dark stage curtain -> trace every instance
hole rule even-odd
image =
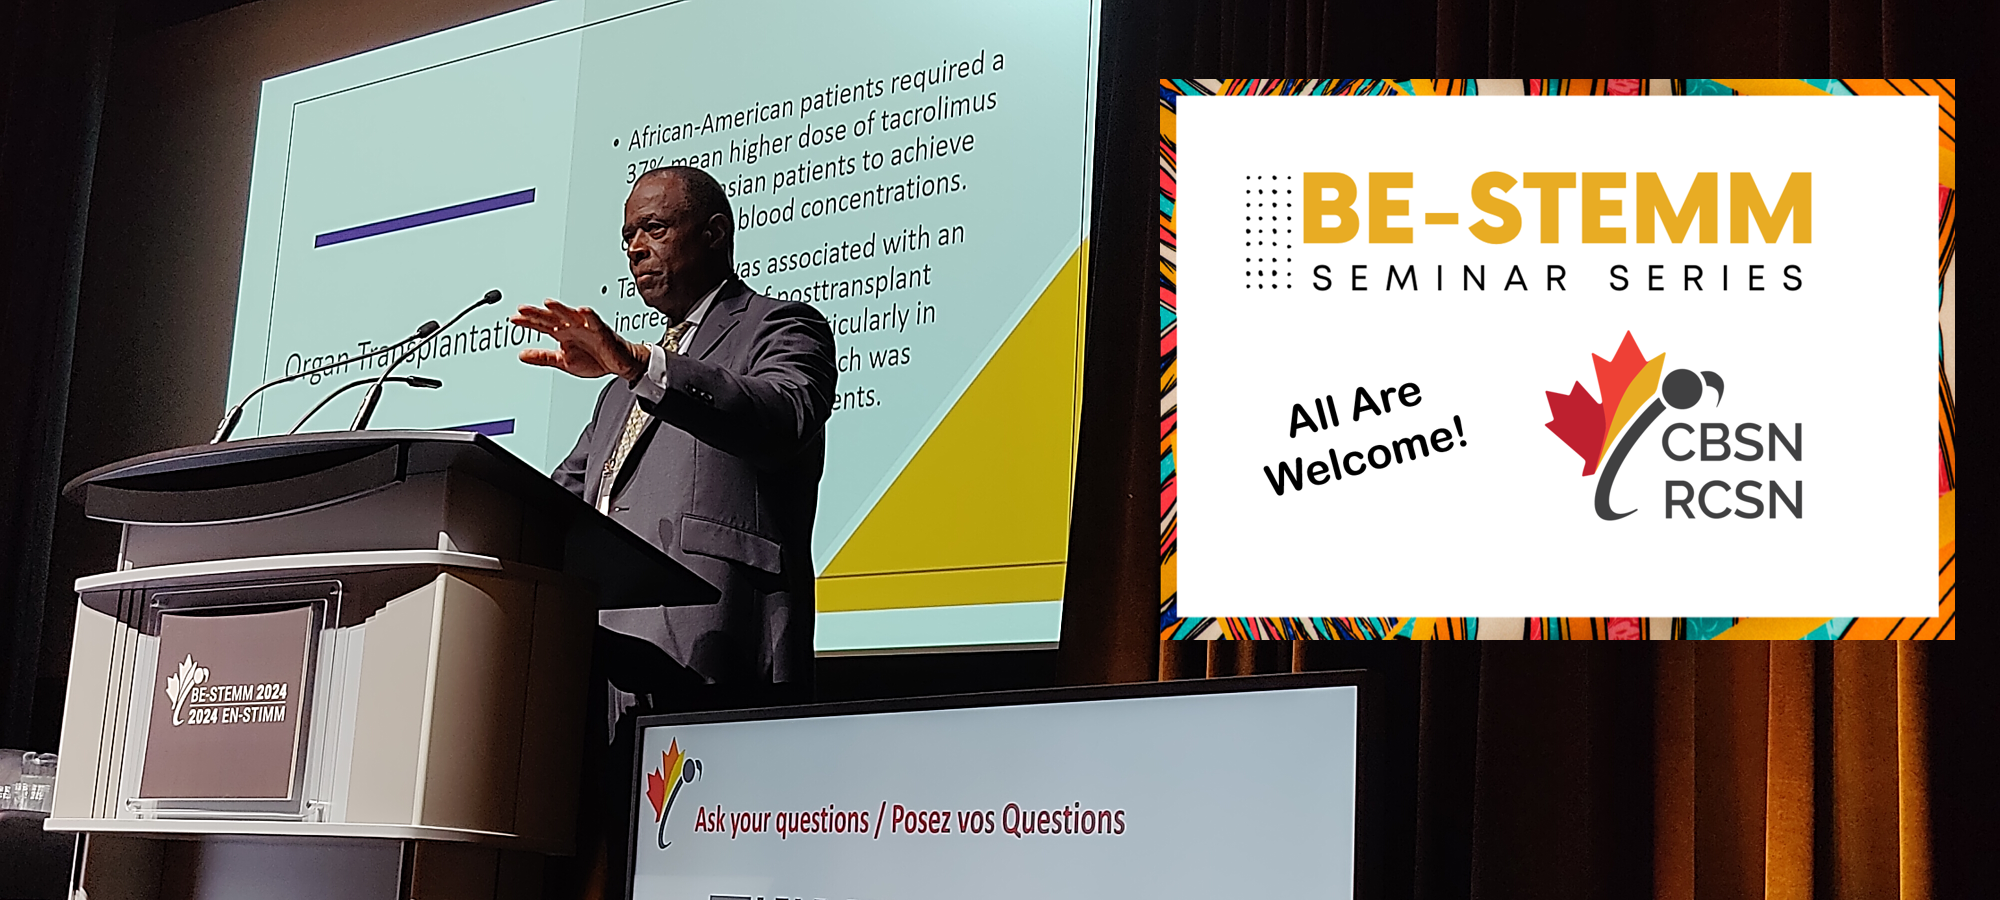
[[[1358,895],[1441,900],[1464,898],[1801,898],[1943,898],[1976,895],[1986,876],[1972,867],[1983,854],[1992,814],[1963,794],[1985,779],[1976,732],[1991,724],[1963,718],[1974,693],[1990,691],[1989,668],[1952,645],[1917,642],[1654,642],[1631,644],[1184,641],[1163,643],[1160,677],[1172,679],[1360,668],[1376,673],[1369,817],[1360,846],[1376,880]]]
[[[81,272],[85,216],[108,58],[112,8],[103,0],[10,0],[0,7],[0,747],[31,747],[31,714],[38,697],[60,708],[62,681],[41,670],[44,604]]]

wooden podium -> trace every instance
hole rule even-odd
[[[714,602],[713,587],[485,437],[467,432],[381,431],[263,438],[160,452],[93,470],[64,489],[91,517],[124,525],[117,569],[77,580],[78,604],[51,830],[84,833],[76,880],[92,900],[183,897],[500,897],[538,894],[541,855],[569,853],[575,820],[591,635],[598,609]]]

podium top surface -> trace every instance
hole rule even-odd
[[[67,499],[88,506],[88,487],[95,484],[122,484],[144,479],[146,490],[165,492],[194,491],[260,484],[316,472],[390,448],[400,448],[409,454],[408,473],[453,470],[467,471],[511,490],[540,483],[550,489],[568,494],[542,474],[483,434],[461,431],[387,430],[284,435],[188,446],[155,452],[101,466],[72,479],[62,490]]]
[[[523,502],[539,515],[552,517],[567,533],[571,559],[565,568],[571,575],[600,582],[605,606],[659,605],[661,601],[637,602],[647,596],[672,595],[666,605],[713,602],[718,592],[676,560],[600,512],[483,434],[461,431],[382,430],[276,436],[175,448],[100,466],[70,481],[62,492],[91,518],[140,526],[189,526],[230,524],[268,520],[341,503],[393,487],[413,476],[450,472],[472,476]]]

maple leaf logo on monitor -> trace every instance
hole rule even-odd
[[[1662,378],[1664,352],[1647,360],[1628,330],[1611,360],[1592,354],[1601,400],[1592,396],[1578,381],[1567,395],[1545,390],[1552,416],[1546,427],[1583,459],[1582,475],[1588,477],[1605,468],[1597,486],[1595,505],[1600,519],[1617,520],[1632,513],[1612,511],[1608,497],[1619,466],[1639,435],[1661,414],[1667,404],[1677,409],[1688,409],[1701,399],[1704,384],[1713,389],[1719,404],[1725,384],[1717,373],[1676,370]],[[1666,402],[1653,398],[1658,391]]]
[[[660,766],[646,776],[645,796],[654,810],[658,828],[657,845],[662,850],[671,844],[664,839],[665,824],[672,806],[683,786],[699,779],[703,766],[700,760],[685,756],[678,746],[677,740],[672,740],[667,750],[663,752]]]

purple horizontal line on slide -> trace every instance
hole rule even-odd
[[[442,430],[467,431],[482,434],[490,437],[511,434],[515,431],[515,419],[510,419],[451,427]]]
[[[464,217],[532,203],[535,197],[535,189],[524,190],[389,219],[377,222],[315,235],[314,246],[318,248]]]

